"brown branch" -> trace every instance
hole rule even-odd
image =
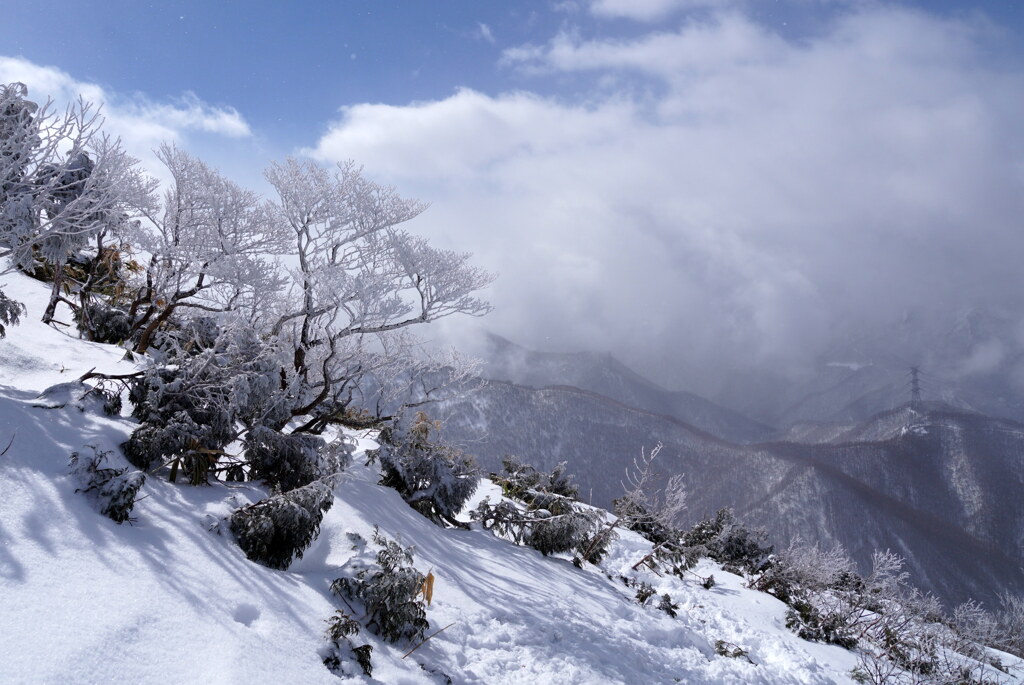
[[[77,379],[79,383],[94,378],[100,378],[106,380],[128,380],[140,378],[144,375],[142,371],[129,374],[108,374],[95,371],[95,367],[94,367]]]
[[[454,622],[438,630],[426,638],[410,650],[403,655],[402,659],[404,659],[420,648],[424,644],[438,634],[455,624]]]

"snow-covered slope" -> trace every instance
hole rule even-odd
[[[683,606],[678,619],[635,603],[630,590],[597,569],[577,569],[567,559],[547,558],[481,531],[442,530],[412,510],[391,490],[375,485],[376,475],[365,467],[354,467],[336,491],[336,504],[325,518],[319,539],[288,572],[273,571],[246,560],[220,522],[231,509],[265,495],[255,485],[191,487],[149,479],[131,525],[117,525],[96,513],[68,474],[67,455],[87,444],[110,450],[130,431],[130,423],[69,405],[62,408],[38,408],[35,393],[7,388],[0,391],[0,432],[17,434],[0,467],[0,594],[4,599],[0,636],[6,655],[0,662],[0,683],[169,683],[338,682],[319,661],[326,619],[338,606],[327,586],[353,554],[352,532],[369,539],[376,524],[388,536],[416,546],[416,567],[436,575],[434,602],[427,615],[434,628],[453,625],[403,661],[408,645],[389,646],[374,640],[374,678],[387,684],[444,682],[417,665],[445,673],[456,683],[844,682],[856,659],[848,652],[799,640],[783,626],[784,604],[743,587],[741,579],[714,568],[697,569],[720,579],[715,588],[650,576],[646,579]],[[626,533],[602,569],[615,578],[641,557],[651,545]],[[756,665],[715,655],[711,645],[718,638],[746,647]]]
[[[353,533],[369,540],[376,525],[384,535],[415,546],[415,566],[436,576],[434,600],[428,611],[431,631],[451,625],[404,660],[409,644],[389,645],[374,638],[374,682],[397,683],[454,683],[846,683],[856,656],[841,649],[802,641],[783,626],[784,605],[768,595],[746,589],[741,579],[707,563],[696,571],[715,574],[718,584],[709,591],[694,581],[638,574],[682,606],[677,619],[634,601],[633,592],[618,580],[651,546],[640,537],[625,532],[602,567],[575,568],[567,559],[546,557],[480,530],[442,530],[412,510],[392,490],[378,486],[373,469],[356,464],[345,474],[313,547],[285,573],[247,561],[223,523],[231,510],[267,495],[257,484],[192,487],[149,477],[130,523],[118,525],[97,513],[68,470],[70,452],[111,451],[110,466],[124,464],[117,446],[134,427],[127,418],[104,416],[95,402],[75,402],[73,391],[39,396],[44,388],[74,379],[95,366],[110,372],[132,370],[118,348],[83,342],[35,322],[33,314],[45,287],[29,280],[9,278],[3,288],[30,306],[29,316],[0,343],[0,440],[11,445],[0,458],[0,630],[2,683],[339,683],[321,662],[326,620],[340,605],[327,588],[344,563],[367,550],[353,544]],[[719,638],[748,649],[753,663],[716,655],[712,645]],[[488,484],[476,495],[497,497],[497,490]]]
[[[77,401],[68,387],[40,398],[42,389],[69,382],[91,368],[123,373],[133,368],[117,348],[83,342],[33,321],[35,306],[45,293],[42,284],[13,278],[3,288],[31,306],[28,319],[0,343],[0,450],[11,441],[0,462],[0,683],[329,683],[346,682],[496,684],[507,683],[849,683],[857,655],[840,648],[803,641],[784,627],[785,606],[773,597],[746,588],[742,580],[704,559],[691,581],[630,568],[650,550],[650,543],[625,531],[600,567],[575,568],[570,561],[518,547],[483,530],[446,530],[435,526],[404,503],[394,491],[377,485],[377,473],[357,460],[335,488],[335,504],[323,519],[320,537],[288,571],[271,570],[245,559],[223,521],[232,510],[267,495],[257,484],[180,485],[149,477],[129,523],[118,525],[97,513],[68,470],[70,452],[110,451],[110,466],[123,465],[117,446],[134,427],[130,419],[105,416],[95,401]],[[428,634],[446,628],[404,659],[414,644],[389,645],[362,631],[373,648],[374,678],[335,676],[321,664],[327,618],[341,606],[328,587],[352,558],[374,553],[372,546],[353,541],[371,538],[375,525],[386,536],[415,546],[415,566],[436,577]],[[646,582],[681,606],[677,618],[637,602],[621,575]],[[716,639],[748,649],[750,661],[717,655]],[[499,497],[499,490],[485,481],[475,498]],[[696,577],[714,574],[717,584],[706,590]]]

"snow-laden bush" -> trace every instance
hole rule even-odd
[[[532,466],[524,465],[514,458],[508,458],[504,460],[505,474],[493,477],[508,496],[513,496],[520,504],[504,501],[493,505],[486,498],[471,515],[473,519],[481,522],[484,527],[517,543],[533,547],[545,555],[573,552],[581,564],[584,559],[597,563],[606,551],[613,538],[609,531],[605,531],[603,512],[580,503],[574,498],[577,490],[564,470],[564,465],[559,465],[550,476],[536,471]]]
[[[257,426],[247,433],[244,442],[246,459],[250,468],[250,478],[262,480],[266,483],[282,490],[289,490],[306,485],[319,478],[340,471],[346,464],[338,459],[339,450],[329,450],[324,440],[317,436],[301,434],[285,434],[264,426]]]
[[[20,323],[20,317],[24,315],[25,311],[24,305],[7,297],[1,290],[0,293],[0,338],[6,337],[6,326],[17,325]]]
[[[678,541],[681,536],[681,532],[663,523],[643,504],[628,496],[624,496],[613,500],[613,513],[623,521],[622,526],[635,532],[656,545],[668,545]]]
[[[752,579],[749,586],[771,593],[789,605],[785,625],[805,639],[834,644],[859,651],[860,659],[851,676],[861,683],[984,684],[1001,682],[1001,677],[984,646],[998,644],[1002,634],[996,618],[971,601],[955,609],[950,617],[944,617],[938,601],[908,585],[902,559],[890,552],[875,552],[870,575],[858,576],[851,561],[840,547],[827,551],[798,541],[782,552],[771,557],[759,576]]]
[[[71,473],[82,486],[75,490],[89,495],[101,513],[118,523],[131,520],[131,514],[140,490],[145,481],[145,474],[139,471],[131,471],[128,466],[119,469],[103,466],[104,462],[109,458],[111,452],[98,449],[90,445],[93,455],[84,455],[76,451],[70,455]]]
[[[372,677],[372,645],[366,644],[357,646],[351,638],[360,632],[360,624],[344,611],[338,610],[327,622],[326,636],[329,642],[326,648],[320,651],[324,665],[334,674],[345,677],[357,675],[348,666],[349,661],[355,661],[367,677]]]
[[[439,423],[430,421],[423,412],[418,412],[409,428],[400,425],[383,429],[380,436],[380,448],[374,453],[380,461],[382,472],[381,484],[395,489],[416,510],[436,523],[464,527],[455,517],[475,491],[479,481],[479,470],[473,458],[452,447],[433,440],[431,433],[439,431]]]
[[[529,496],[530,491],[541,491],[574,499],[578,498],[578,488],[572,481],[572,476],[566,472],[567,462],[560,462],[549,475],[539,471],[531,465],[522,463],[518,457],[509,455],[502,460],[503,470],[502,474],[490,473],[490,479],[502,488],[503,493],[506,497],[522,500]]]
[[[528,511],[532,520],[523,532],[522,542],[546,555],[571,552],[582,554],[589,552],[589,560],[598,563],[606,551],[609,540],[602,543],[594,538],[600,533],[604,517],[600,510],[582,505],[567,497],[548,493],[541,493],[534,497]]]
[[[318,534],[323,515],[333,504],[332,486],[329,479],[315,481],[305,486],[272,496],[237,510],[230,516],[230,529],[235,535],[239,545],[249,559],[275,569],[285,570],[295,558],[300,558]]]
[[[82,320],[89,332],[89,338],[94,341],[103,343],[116,344],[126,340],[131,334],[131,319],[124,310],[98,302],[92,302],[83,309]]]
[[[787,604],[797,599],[835,589],[854,589],[863,582],[857,574],[855,564],[842,547],[836,547],[830,550],[823,550],[816,544],[807,544],[797,539],[785,550],[771,556],[761,574],[751,582],[751,587],[772,594]]]
[[[389,642],[396,642],[403,639],[420,639],[429,627],[422,593],[426,577],[413,567],[413,547],[403,547],[395,541],[387,539],[375,529],[373,541],[381,547],[376,556],[376,565],[360,568],[353,577],[340,577],[331,584],[332,591],[340,596],[361,602],[366,610],[368,628]]]
[[[274,348],[263,341],[252,331],[240,326],[227,326],[211,348],[202,348],[179,340],[181,347],[173,358],[175,365],[152,366],[133,385],[129,396],[134,405],[133,414],[142,424],[122,447],[131,462],[142,469],[165,463],[172,465],[172,476],[182,465],[194,484],[205,483],[209,472],[216,464],[225,446],[237,438],[242,426],[282,426],[290,417],[287,394],[280,386],[280,362]]]
[[[699,522],[683,535],[683,545],[687,547],[701,547],[706,551],[706,555],[722,564],[725,570],[740,573],[754,573],[762,569],[772,551],[772,546],[767,545],[767,535],[763,530],[751,529],[737,521],[731,509],[726,508],[719,511],[713,519],[706,519]]]
[[[942,618],[937,600],[908,588],[901,595],[888,597],[883,608],[871,614],[871,618],[862,631],[859,663],[850,675],[858,682],[882,685],[1006,685],[1013,681],[997,658],[986,647],[998,642],[1003,636],[997,620],[977,603],[970,601],[956,608],[950,617]]]

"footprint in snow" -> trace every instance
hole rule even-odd
[[[249,626],[260,616],[260,609],[253,604],[243,603],[237,606],[233,613],[234,620],[244,625]]]

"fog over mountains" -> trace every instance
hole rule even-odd
[[[607,355],[537,353],[492,336],[484,375],[498,380],[482,382],[472,395],[443,406],[449,436],[462,442],[491,471],[510,453],[547,470],[564,460],[594,503],[606,507],[621,493],[625,469],[640,452],[660,442],[665,446],[659,460],[664,476],[683,472],[689,488],[688,521],[731,505],[740,517],[767,530],[782,547],[796,539],[842,545],[863,566],[875,549],[890,549],[905,557],[915,583],[952,606],[972,597],[993,606],[999,593],[1024,591],[1024,424],[981,413],[978,409],[1011,415],[1020,397],[996,391],[998,371],[1019,361],[1006,355],[982,374],[922,375],[924,401],[910,402],[909,371],[901,354],[871,358],[869,341],[854,341],[833,360],[822,363],[822,375],[777,393],[774,412],[766,398],[749,393],[748,402],[779,422],[773,425],[747,418],[742,413],[689,393],[664,390]],[[979,331],[984,339],[998,319],[975,316],[937,342],[929,359],[940,359],[976,346]],[[937,392],[945,401],[929,400]]]

